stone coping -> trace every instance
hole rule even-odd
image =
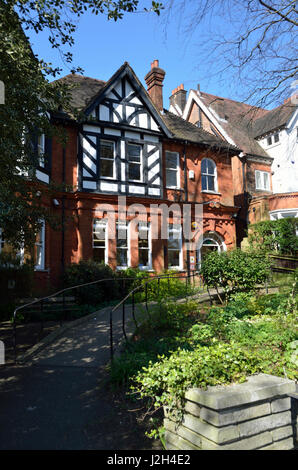
[[[219,410],[257,402],[276,396],[285,395],[295,392],[295,382],[290,380],[265,374],[259,374],[248,377],[246,382],[239,384],[235,384],[209,387],[205,390],[194,388],[187,391],[185,395],[186,399],[212,409]]]

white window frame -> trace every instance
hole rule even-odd
[[[171,270],[182,270],[183,268],[183,259],[182,238],[182,226],[177,226],[177,224],[168,224],[168,241],[170,238],[170,231],[178,233],[178,236],[173,239],[178,241],[179,259],[179,265],[177,266],[169,266],[169,261],[168,264],[168,269]],[[168,245],[167,252],[172,251],[177,251],[177,249],[175,248],[169,248],[169,243]]]
[[[151,225],[149,222],[145,222],[146,226],[145,230],[147,230],[148,244],[148,250],[147,248],[145,249],[149,251],[148,252],[148,266],[141,266],[139,263],[138,266],[140,270],[151,270],[152,268],[152,248],[151,229]],[[139,254],[140,250],[145,250],[144,248],[140,248],[138,244],[138,252],[139,260],[140,258]],[[139,241],[139,236],[138,238],[138,243]]]
[[[217,193],[218,191],[217,171],[217,166],[213,159],[207,158],[203,158],[201,162],[201,190],[202,192],[213,193]],[[210,161],[214,167],[214,174],[204,173],[203,173],[202,169],[202,165],[203,161]],[[203,176],[207,178],[206,180],[208,184],[208,176],[209,178],[210,176],[214,177],[214,189],[203,189]],[[209,185],[207,184],[206,184],[207,187]]]
[[[38,252],[38,248],[41,248],[41,257],[40,262],[37,262],[37,258],[36,260],[35,269],[36,271],[40,271],[45,269],[45,222],[43,219],[42,224],[40,231],[40,242],[35,242],[35,246],[37,247],[36,252],[37,253]]]
[[[127,234],[126,238],[127,244],[126,248],[127,252],[127,265],[125,266],[121,266],[117,265],[117,270],[124,270],[131,266],[130,259],[130,223],[126,221],[127,222],[123,222],[117,221],[116,224],[116,262],[117,260],[118,244],[117,229],[118,225],[124,225],[126,228]],[[121,247],[118,248],[121,249]]]
[[[259,190],[270,191],[270,172],[258,170],[255,170],[255,184],[256,190]],[[264,181],[264,174],[267,174],[268,176],[268,188],[265,187]],[[257,174],[259,174],[260,175],[261,187],[258,187],[257,183],[258,179],[257,178]]]
[[[105,231],[105,237],[104,242],[105,240],[104,253],[104,263],[108,265],[108,219],[102,219],[94,218],[93,222],[92,231],[92,246],[93,250],[98,249],[100,248],[94,245],[95,227],[96,225],[104,227]]]
[[[143,181],[143,146],[140,144],[128,142],[127,147],[127,161],[128,169],[127,167],[128,181],[131,182],[135,182],[142,183]],[[130,162],[129,160],[129,156],[128,147],[130,146],[139,147],[140,149],[140,163],[136,162]],[[130,163],[135,164],[139,164],[140,166],[140,179],[130,179],[129,176],[129,165]]]
[[[116,152],[115,143],[113,140],[105,139],[101,139],[100,142],[99,149],[100,169],[100,178],[108,179],[111,180],[115,180],[116,174],[116,166],[115,162]],[[101,161],[103,160],[112,161],[112,159],[103,157],[101,155],[101,144],[102,142],[111,143],[113,146],[113,176],[103,176],[101,170]]]
[[[166,151],[165,154],[165,172],[166,184],[166,188],[171,189],[180,189],[180,155],[178,152],[170,151]],[[172,168],[167,168],[167,154],[171,154],[176,156],[176,170]],[[167,171],[176,171],[176,185],[171,186],[168,184]]]

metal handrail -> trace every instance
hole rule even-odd
[[[17,325],[16,318],[17,312],[30,306],[36,304],[41,303],[41,313],[43,310],[43,302],[53,297],[57,297],[58,296],[63,295],[63,307],[65,302],[65,293],[72,290],[92,285],[103,282],[116,281],[123,281],[138,280],[134,277],[123,277],[119,278],[107,278],[76,285],[71,287],[65,288],[47,296],[46,296],[16,307],[13,313],[13,336],[14,358],[16,363],[16,329]],[[166,277],[166,275],[162,276],[151,276],[150,279],[153,280],[156,278]],[[172,273],[172,277],[181,273]],[[41,331],[43,328],[43,319],[41,319],[42,325]],[[140,287],[143,285],[141,283]],[[143,279],[140,280],[143,281]]]
[[[134,300],[134,293],[145,287],[145,300],[146,310],[150,318],[148,306],[148,301],[147,290],[148,284],[154,281],[162,279],[168,279],[168,280],[176,278],[180,279],[181,278],[188,280],[192,277],[194,278],[197,273],[195,270],[191,273],[175,273],[167,275],[158,276],[148,279],[143,283],[133,289],[116,305],[110,310],[110,354],[111,362],[113,361],[114,353],[113,328],[113,314],[122,304],[122,327],[123,335],[127,341],[127,337],[125,329],[125,302],[131,295],[133,300],[132,305],[132,315],[137,328],[137,324],[134,313],[134,309],[135,305]],[[178,274],[178,276],[173,276],[173,274]]]

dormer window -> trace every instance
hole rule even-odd
[[[267,137],[267,146],[271,146],[271,145],[279,143],[279,132],[277,132]]]

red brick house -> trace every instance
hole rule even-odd
[[[64,128],[68,138],[65,148],[56,137],[47,145],[48,162],[37,169],[37,175],[44,189],[50,181],[60,185],[69,185],[72,190],[58,192],[50,199],[44,196],[44,202],[52,208],[54,214],[63,222],[61,230],[57,231],[45,224],[36,242],[36,269],[35,273],[37,285],[44,290],[59,286],[63,271],[68,264],[81,260],[94,259],[110,265],[114,269],[122,269],[129,266],[160,272],[165,269],[187,270],[198,264],[206,251],[232,249],[236,244],[235,219],[238,209],[234,204],[232,159],[241,152],[236,146],[188,122],[163,108],[162,86],[165,73],[159,66],[158,61],[154,61],[146,78],[147,92],[128,63],[124,63],[107,82],[77,75],[68,75],[62,79],[73,85],[72,94],[72,104],[81,111],[83,118],[79,121],[63,112],[52,114],[53,125]],[[203,233],[197,246],[187,245],[183,228],[183,208],[186,204],[190,208],[191,222],[195,221],[195,207],[203,207]],[[173,203],[181,209],[182,218],[178,224],[171,210],[167,214],[167,234],[162,233],[160,207],[161,203],[168,210]],[[125,207],[119,207],[119,196],[125,201]],[[39,143],[41,147],[46,145],[46,139],[41,138]],[[143,221],[135,223],[137,213]],[[153,237],[153,219],[157,226]],[[131,235],[137,231],[137,237]]]
[[[297,135],[298,115],[297,100],[288,99],[280,106],[270,111],[230,99],[224,98],[201,91],[199,86],[197,90],[190,90],[188,97],[182,84],[174,90],[170,99],[170,111],[201,128],[212,133],[227,142],[241,149],[241,153],[235,155],[232,159],[232,165],[234,192],[234,204],[241,207],[237,220],[237,242],[239,246],[245,236],[249,223],[254,223],[262,220],[298,216],[298,143]]]

